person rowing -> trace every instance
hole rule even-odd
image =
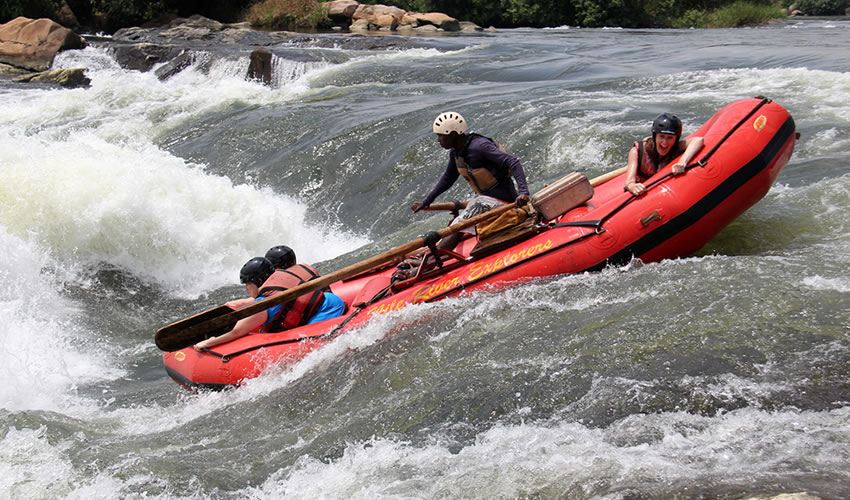
[[[449,151],[449,158],[444,172],[428,195],[421,201],[413,204],[411,208],[414,213],[426,208],[440,195],[452,187],[459,177],[463,177],[476,194],[468,203],[466,207],[451,223],[457,223],[507,203],[516,202],[516,206],[523,206],[529,202],[530,196],[525,173],[520,160],[515,156],[505,151],[501,146],[491,139],[476,133],[467,133],[467,123],[459,113],[451,111],[442,113],[434,120],[432,128],[441,147]],[[438,249],[452,250],[462,239],[463,233],[459,232],[446,237],[437,244]],[[466,233],[475,234],[475,227],[464,229]]]

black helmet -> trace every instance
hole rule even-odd
[[[265,257],[255,257],[250,260],[244,265],[240,271],[240,280],[242,284],[252,283],[259,287],[274,273],[274,267]]]
[[[653,138],[657,133],[674,134],[677,138],[681,136],[682,130],[682,121],[677,117],[669,113],[663,113],[654,120],[652,127]]]
[[[265,258],[271,262],[275,269],[285,269],[296,264],[296,257],[294,252],[289,246],[280,245],[269,249],[265,255]]]

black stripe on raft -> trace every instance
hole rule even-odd
[[[183,375],[182,374],[166,365],[166,372],[175,382],[192,392],[196,392],[199,390],[204,390],[219,391],[234,387],[232,384],[202,383],[193,382]]]

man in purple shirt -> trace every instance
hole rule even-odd
[[[477,195],[469,202],[466,208],[452,223],[462,221],[506,203],[514,202],[521,207],[529,202],[529,192],[523,167],[517,158],[504,150],[491,139],[474,133],[467,134],[467,124],[461,115],[455,112],[445,112],[438,116],[433,125],[433,130],[437,135],[440,145],[449,151],[449,159],[445,171],[429,194],[420,202],[414,203],[411,207],[414,213],[428,206],[441,194],[450,188],[459,177],[463,177]],[[457,233],[444,238],[438,247],[450,249],[455,248],[463,234]],[[473,232],[475,228],[469,228],[468,232]],[[516,179],[516,187],[512,179]]]

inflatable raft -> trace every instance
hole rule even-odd
[[[199,353],[190,346],[163,354],[166,372],[178,383],[191,390],[224,388],[258,376],[268,365],[295,362],[332,339],[380,315],[414,304],[433,301],[486,287],[492,291],[516,281],[545,276],[600,270],[607,266],[624,265],[636,257],[647,263],[690,255],[707,243],[711,238],[766,194],[791,155],[797,138],[793,118],[781,105],[761,97],[737,101],[725,106],[693,134],[704,138],[704,145],[684,174],[672,177],[669,165],[647,181],[648,191],[638,198],[623,190],[625,172],[590,184],[584,176],[573,174],[564,178],[561,186],[538,193],[532,198],[541,215],[480,241],[475,237],[464,240],[452,254],[443,257],[442,266],[421,271],[407,280],[392,282],[393,264],[332,283],[330,288],[345,301],[349,308],[344,316],[278,333],[249,335]]]

